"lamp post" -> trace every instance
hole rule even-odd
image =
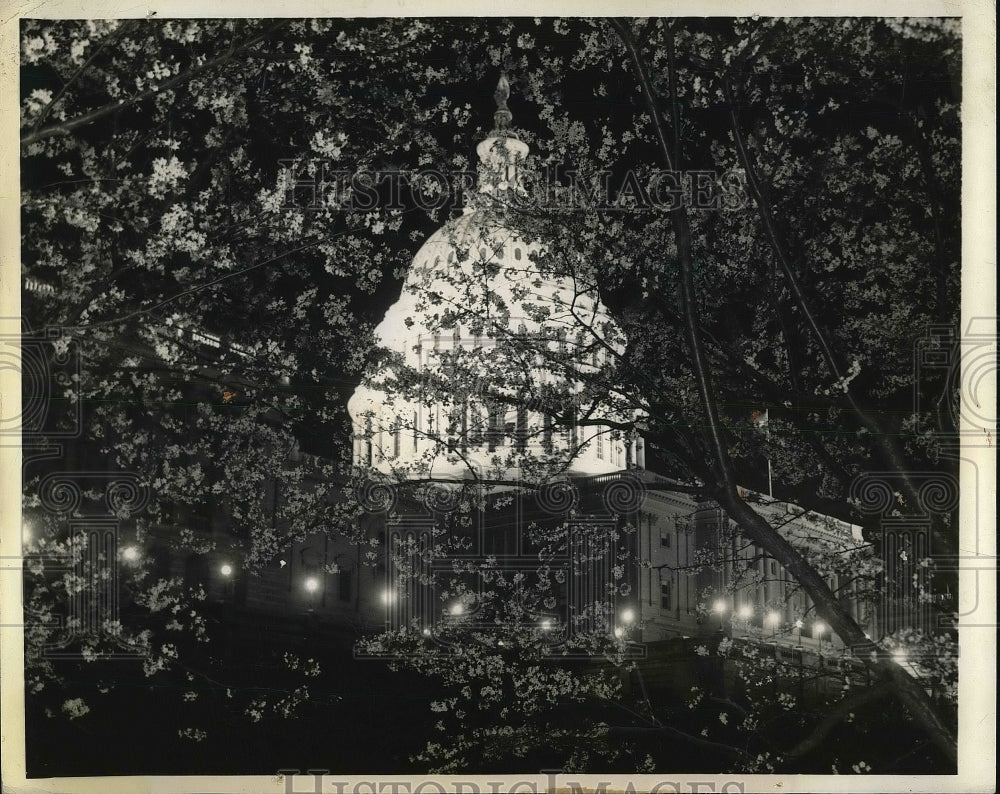
[[[727,611],[727,604],[724,598],[717,598],[713,604],[712,611],[719,616],[719,631],[724,634],[724,622],[723,624],[724,616]]]
[[[814,632],[817,638],[818,646],[818,654],[822,657],[822,637],[825,632],[826,628],[825,624],[821,621],[815,621],[813,626]]]
[[[218,569],[224,580],[223,585],[223,591],[224,601],[231,602],[231,598],[234,588],[233,578],[234,570],[233,566],[229,562],[224,562]]]
[[[798,693],[801,701],[804,696],[803,665],[803,650],[801,642],[801,632],[804,625],[802,619],[795,619],[794,626],[796,630],[796,649],[798,673]]]
[[[780,622],[781,616],[777,611],[772,610],[767,613],[766,618],[767,624],[771,626],[771,635],[773,641],[775,639],[777,627]]]
[[[303,582],[303,588],[309,595],[309,604],[306,614],[306,623],[308,630],[313,631],[318,627],[319,618],[316,613],[316,594],[320,587],[320,582],[318,578],[314,576],[309,576]]]
[[[750,621],[753,615],[754,611],[752,606],[748,604],[741,604],[737,611],[737,616],[741,623],[740,629],[744,637],[748,637],[751,633],[750,626]]]

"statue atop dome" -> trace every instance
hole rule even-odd
[[[479,192],[493,196],[511,189],[518,192],[525,191],[521,181],[520,168],[530,149],[511,128],[512,114],[507,104],[510,94],[510,85],[505,73],[501,73],[493,96],[497,106],[494,116],[495,128],[488,133],[488,137],[477,145],[477,153],[480,159],[479,176]]]
[[[507,105],[507,101],[510,95],[510,86],[505,73],[501,73],[494,95],[495,100],[497,105],[497,109],[494,114],[495,127],[491,134],[497,137],[504,135],[509,135],[516,137],[509,132],[509,128],[512,120],[512,114]]]

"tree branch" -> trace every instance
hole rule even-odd
[[[194,66],[183,72],[126,100],[113,101],[103,106],[64,122],[47,126],[22,137],[20,142],[22,146],[41,141],[59,135],[66,135],[73,131],[177,87],[200,75],[226,63],[288,24],[290,20],[282,20],[236,48],[232,47],[224,54],[210,60],[199,66]]]
[[[786,759],[796,759],[819,747],[834,728],[852,713],[864,706],[886,697],[892,693],[892,685],[884,683],[864,690],[853,696],[841,701],[832,707],[826,715],[814,728],[811,734],[802,740],[790,750],[783,754]]]

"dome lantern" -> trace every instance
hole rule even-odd
[[[497,108],[494,114],[494,128],[476,148],[480,160],[479,171],[479,192],[494,196],[510,189],[523,192],[520,169],[529,151],[528,145],[521,141],[510,127],[513,116],[507,104],[510,93],[510,86],[505,74],[501,74],[494,95]]]

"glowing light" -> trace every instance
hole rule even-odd
[[[749,605],[745,604],[740,607],[738,613],[739,617],[744,620],[747,620],[751,618],[753,614],[753,608]]]
[[[900,664],[904,663],[907,659],[908,655],[906,649],[902,648],[898,648],[893,651],[892,656],[895,661]]]
[[[126,547],[122,551],[122,559],[128,562],[135,562],[139,560],[140,556],[139,549],[135,546],[131,545]]]
[[[718,614],[724,614],[727,610],[727,605],[725,600],[720,598],[716,600],[713,604],[712,610]]]
[[[616,627],[614,630],[614,636],[620,639],[623,635],[623,629],[620,627]]]
[[[623,622],[627,624],[633,623],[635,619],[635,614],[633,609],[627,607],[622,613],[621,617]]]
[[[778,625],[781,619],[781,615],[775,611],[769,611],[766,617],[768,624],[774,626]]]
[[[393,592],[389,589],[385,589],[381,594],[381,599],[382,603],[388,605],[393,601]]]
[[[816,621],[813,627],[815,632],[817,636],[821,635],[825,632],[826,628],[825,624],[820,621]]]
[[[223,576],[228,577],[232,575],[233,569],[231,565],[225,562],[220,568],[220,572]]]
[[[797,619],[794,623],[795,628],[800,630],[803,628],[804,624],[802,620],[801,619]]]
[[[540,624],[542,631],[549,631],[552,626],[552,622],[548,619],[543,619]]]
[[[464,605],[460,602],[455,602],[450,608],[450,614],[454,616],[458,616],[464,614]]]
[[[319,587],[319,582],[317,578],[313,577],[308,577],[304,582],[304,586],[307,591],[311,593],[315,592]]]
[[[431,630],[428,628],[423,628],[422,632],[424,636],[431,636]]]

